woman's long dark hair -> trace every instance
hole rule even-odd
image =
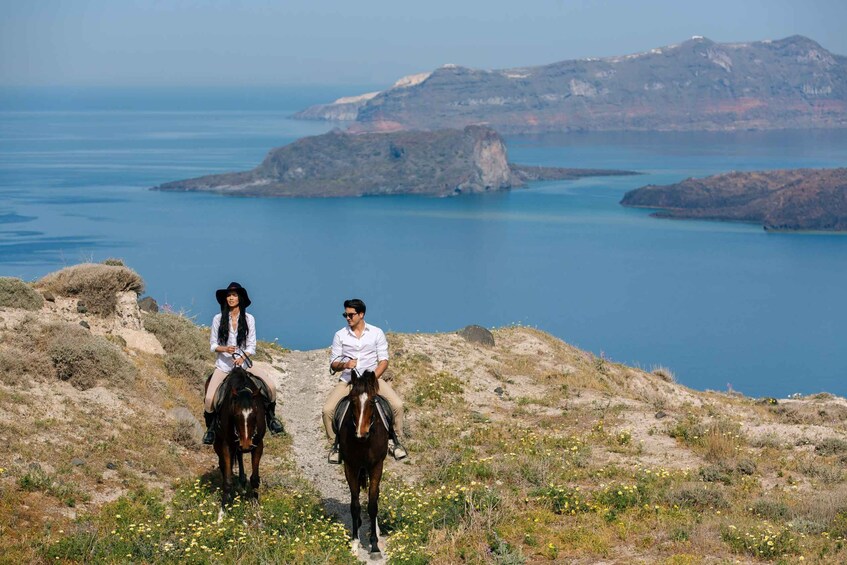
[[[230,328],[229,309],[228,305],[224,304],[221,308],[221,321],[219,325],[218,336],[218,345],[226,345],[228,341]],[[237,346],[242,348],[246,346],[246,340],[248,329],[246,319],[245,308],[240,308],[237,326]]]

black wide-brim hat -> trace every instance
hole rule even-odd
[[[216,292],[216,298],[219,304],[222,306],[226,305],[226,298],[230,291],[235,291],[239,297],[239,307],[243,309],[248,307],[251,303],[251,301],[245,288],[243,288],[238,282],[231,282],[227,288],[223,289],[218,289]]]

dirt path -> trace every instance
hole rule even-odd
[[[322,404],[337,380],[328,373],[328,356],[326,350],[304,351],[293,351],[273,364],[283,371],[278,372],[279,388],[282,392],[282,403],[278,413],[293,441],[294,457],[304,476],[311,480],[321,494],[324,507],[329,515],[336,515],[349,530],[351,521],[349,511],[350,494],[341,466],[326,463],[328,444],[321,420]],[[365,526],[360,529],[360,546],[358,550],[358,559],[370,563],[385,563],[384,553],[374,560],[365,549],[369,532],[366,505],[366,493],[363,497],[363,521]],[[379,547],[384,550],[386,537],[380,536]]]

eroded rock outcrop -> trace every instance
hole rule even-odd
[[[690,178],[672,185],[650,185],[628,192],[620,203],[625,206],[662,209],[653,215],[658,217],[712,219],[762,223],[766,230],[781,231],[812,230],[829,231],[847,231],[847,168],[830,169],[803,169],[754,172],[734,172],[698,179]]]
[[[449,129],[434,131],[407,131],[353,134],[337,130],[323,135],[303,138],[286,146],[271,150],[263,162],[252,171],[214,175],[163,184],[155,189],[170,191],[206,191],[239,196],[322,197],[406,194],[442,196],[503,190],[523,185],[525,179],[540,180],[547,178],[575,178],[580,176],[621,173],[613,171],[524,167],[508,164],[506,148],[500,136],[492,129],[481,126],[468,126],[461,130]]]

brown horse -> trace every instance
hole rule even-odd
[[[351,538],[355,544],[358,539],[358,531],[362,523],[361,516],[361,506],[359,501],[360,489],[365,485],[368,489],[368,512],[370,520],[370,553],[379,553],[377,516],[378,510],[379,487],[388,446],[388,432],[381,418],[377,413],[376,400],[379,389],[378,379],[372,370],[360,375],[354,369],[352,373],[351,388],[349,395],[350,404],[338,432],[339,448],[351,496],[350,508],[352,525],[351,530]]]
[[[251,453],[252,472],[249,483],[252,490],[252,497],[258,499],[258,488],[260,483],[259,466],[263,451],[263,440],[266,429],[266,423],[264,403],[261,392],[243,368],[235,367],[221,386],[226,388],[223,400],[219,408],[217,421],[218,425],[214,446],[219,459],[219,466],[222,477],[222,491],[221,512],[232,501],[233,460],[237,460],[239,471],[239,483],[242,488],[246,487],[247,482],[244,470],[243,457],[245,452]]]

